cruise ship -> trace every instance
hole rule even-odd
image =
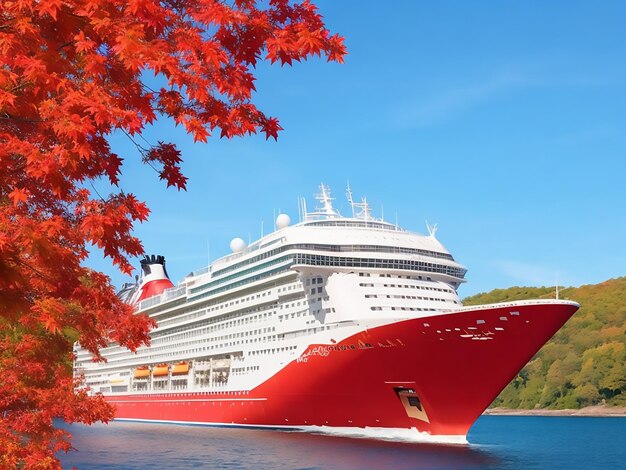
[[[305,199],[300,199],[299,222],[294,224],[285,213],[277,216],[275,231],[250,244],[236,237],[231,243],[232,253],[187,276],[176,286],[168,279],[163,256],[148,256],[141,261],[143,276],[134,284],[127,284],[119,294],[158,323],[151,333],[151,345],[133,353],[113,343],[101,351],[107,362],[93,363],[89,352],[76,345],[75,372],[94,393],[102,393],[116,408],[116,419],[180,423],[300,429],[324,427],[416,430],[421,433],[464,439],[470,427],[507,384],[579,307],[575,302],[560,300],[537,300],[464,307],[457,292],[467,272],[436,238],[436,227],[429,227],[426,235],[417,234],[373,216],[365,199],[355,201],[349,189],[347,194],[351,215],[344,216],[334,207],[329,188],[321,184],[316,209],[308,212]]]

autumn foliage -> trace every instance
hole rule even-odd
[[[185,189],[186,178],[180,171],[181,154],[171,142],[146,143],[140,136],[145,127],[159,118],[171,118],[201,143],[214,133],[225,138],[256,133],[275,138],[281,129],[277,119],[267,116],[252,103],[255,79],[251,71],[259,60],[289,64],[317,54],[340,63],[345,52],[342,38],[328,32],[315,6],[307,1],[295,5],[285,0],[224,2],[215,0],[2,0],[0,27],[0,289],[0,468],[57,467],[53,452],[70,449],[69,436],[51,425],[54,417],[85,423],[110,420],[113,410],[100,396],[89,394],[71,374],[72,351],[75,340],[99,358],[99,349],[114,341],[133,349],[149,341],[150,319],[132,314],[132,307],[119,302],[107,277],[84,266],[90,245],[100,248],[124,273],[133,271],[128,259],[143,253],[140,241],[132,235],[133,224],[147,220],[148,207],[131,194],[117,188],[124,158],[135,157],[155,169],[167,186]],[[115,132],[128,136],[129,149],[123,156],[113,152],[107,140]],[[93,188],[97,180],[118,189],[100,196]]]

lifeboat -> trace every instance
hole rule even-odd
[[[134,377],[135,379],[142,378],[148,378],[150,373],[150,372],[147,366],[143,366],[136,368],[134,372]]]
[[[172,370],[172,375],[179,375],[188,374],[189,370],[189,363],[186,361],[181,361],[174,365],[173,369]]]
[[[153,372],[152,373],[153,377],[156,377],[167,376],[169,372],[169,366],[166,364],[159,364],[153,368]]]

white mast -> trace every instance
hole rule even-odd
[[[305,221],[316,217],[321,219],[326,218],[334,218],[341,217],[341,214],[333,207],[332,202],[334,200],[331,196],[329,187],[322,183],[319,187],[321,191],[314,197],[320,204],[316,208],[314,212],[308,213],[306,211],[306,206],[304,206]],[[303,198],[303,204],[305,204],[305,200]]]
[[[350,187],[348,182],[346,191],[346,195],[351,207],[352,211],[352,217],[355,218],[365,220],[375,220],[371,213],[371,209],[369,205],[365,196],[363,196],[360,203],[354,202],[352,191]]]
[[[320,193],[315,198],[322,203],[322,207],[317,210],[329,216],[333,216],[336,215],[336,211],[334,209],[332,205],[333,198],[331,198],[330,193],[330,188],[321,182],[320,187]]]
[[[352,192],[348,181],[347,183],[346,194],[349,203],[351,207],[352,213],[352,217],[355,218],[355,204],[353,198]]]
[[[371,209],[367,201],[366,196],[363,196],[360,203],[354,203],[352,206],[359,210],[355,217],[355,218],[364,220],[368,221],[369,220],[375,220],[371,213]]]
[[[304,222],[308,220],[307,219],[306,202],[305,198],[300,196],[299,198],[298,196],[298,202],[299,220],[300,222]]]
[[[425,221],[428,233],[431,238],[435,238],[436,237],[436,233],[438,229],[438,224],[430,225],[426,219]]]
[[[558,280],[558,276],[555,275],[555,292],[556,300],[559,300],[559,289]]]

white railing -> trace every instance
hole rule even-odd
[[[154,296],[142,301],[138,305],[138,310],[144,310],[155,305],[162,303],[166,301],[186,295],[187,289],[186,285],[181,285],[183,286],[174,287],[164,290],[162,294]]]
[[[446,313],[453,313],[461,311],[468,311],[489,309],[502,308],[506,308],[529,305],[548,304],[579,305],[577,302],[568,300],[546,299],[532,299],[528,300],[524,300],[496,303],[471,306],[465,306],[455,309],[447,310]]]

